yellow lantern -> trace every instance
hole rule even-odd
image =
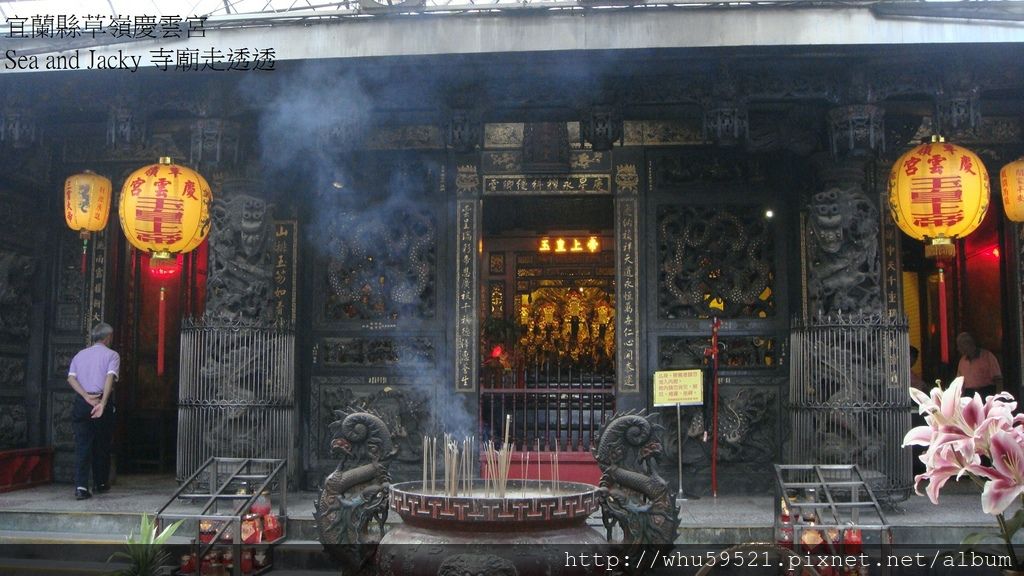
[[[990,185],[987,171],[978,156],[965,148],[946,142],[940,137],[933,137],[932,142],[920,145],[901,156],[891,168],[889,183],[889,199],[892,216],[900,229],[913,238],[928,242],[925,255],[936,258],[949,258],[955,254],[954,240],[968,235],[980,225],[987,211],[990,193]]]
[[[128,241],[136,248],[150,254],[150,266],[156,268],[176,266],[176,254],[189,252],[198,247],[207,236],[210,226],[209,208],[212,201],[212,194],[209,184],[200,174],[186,167],[173,164],[170,158],[162,157],[158,163],[140,168],[128,176],[122,188],[119,207],[120,222]],[[166,289],[161,285],[159,299],[157,374],[164,375]]]
[[[169,264],[178,253],[187,253],[199,246],[206,237],[210,227],[209,208],[212,201],[212,193],[208,183],[200,174],[186,167],[173,164],[170,158],[162,157],[158,163],[140,168],[127,177],[122,188],[119,207],[120,222],[128,240],[134,247],[151,255],[151,261],[154,265]]]
[[[67,226],[80,234],[83,241],[81,270],[84,275],[88,243],[90,233],[102,231],[107,225],[110,208],[112,186],[110,180],[87,169],[82,173],[72,175],[66,179],[64,189],[64,213]]]
[[[1024,222],[1024,156],[1003,167],[1000,173],[1002,199],[1006,217],[1015,222]]]
[[[898,226],[909,236],[926,241],[925,256],[937,259],[938,279],[938,306],[940,357],[943,364],[949,360],[949,340],[944,269],[947,260],[956,255],[953,240],[967,236],[980,225],[987,211],[990,193],[990,185],[987,172],[979,157],[967,149],[945,142],[940,136],[933,136],[931,142],[916,147],[899,158],[891,169],[889,181],[889,198],[891,213]]]
[[[82,173],[73,175],[67,178],[64,189],[65,213],[66,223],[71,230],[79,231],[83,238],[87,238],[91,232],[100,232],[106,227],[109,213],[112,187],[110,180],[91,171],[87,170]]]

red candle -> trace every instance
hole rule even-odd
[[[251,507],[251,513],[263,516],[270,513],[271,509],[271,504],[268,492],[264,490],[257,498]]]
[[[283,529],[277,517],[271,514],[267,514],[263,519],[263,539],[267,542],[272,542],[282,537],[283,533]]]
[[[181,555],[180,566],[180,572],[183,574],[191,574],[196,571],[195,560],[195,556],[192,554]]]
[[[251,549],[246,549],[241,552],[240,564],[242,573],[247,575],[253,571],[253,554]]]
[[[843,550],[846,555],[859,555],[862,551],[862,531],[858,528],[851,527],[845,529],[843,535]]]

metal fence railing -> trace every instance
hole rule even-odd
[[[903,435],[909,430],[912,402],[908,392],[910,377],[908,330],[906,319],[893,319],[880,315],[836,315],[813,318],[807,323],[795,319],[792,332],[789,401],[791,428],[789,462],[793,464],[838,465],[857,464],[881,501],[895,501],[906,499],[912,487],[912,457],[910,449],[901,447]]]
[[[508,372],[482,371],[479,409],[480,437],[485,441],[503,442],[507,440],[516,450],[533,451],[589,452],[596,434],[615,411],[615,384],[613,367],[602,370],[565,367],[539,362],[528,365],[516,365]],[[507,420],[509,437],[504,439],[504,427]]]
[[[256,325],[188,320],[182,326],[178,418],[177,465],[176,476],[179,482],[189,478],[208,458],[262,458],[285,459],[293,466],[294,426],[294,333],[289,329]]]

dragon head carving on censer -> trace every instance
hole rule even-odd
[[[326,479],[315,505],[314,515],[321,542],[332,557],[341,564],[346,574],[357,573],[369,564],[383,535],[388,512],[391,480],[389,474],[390,463],[397,453],[389,431],[383,420],[373,413],[334,411],[338,419],[329,425],[332,452],[340,457],[337,467]]]
[[[662,454],[661,427],[652,421],[657,416],[632,411],[614,415],[601,429],[592,449],[593,454],[602,471],[599,496],[603,520],[609,541],[616,524],[622,528],[625,545],[671,545],[675,540],[679,519],[675,495],[658,472],[658,461]]]

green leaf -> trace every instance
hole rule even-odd
[[[1005,520],[1006,529],[1008,533],[1008,537],[1012,540],[1013,536],[1024,524],[1024,508],[1022,508],[1017,510],[1013,516]]]
[[[961,547],[972,549],[983,543],[1005,544],[1001,535],[997,532],[977,532],[967,535],[961,542]]]
[[[110,562],[116,559],[123,560],[129,563],[129,567],[112,574],[119,576],[151,576],[161,566],[166,564],[171,559],[167,551],[163,549],[163,545],[176,531],[185,520],[180,520],[166,527],[157,535],[158,524],[155,518],[151,519],[148,515],[143,513],[140,524],[140,531],[137,537],[133,532],[126,539],[125,550],[112,554],[106,561]]]

